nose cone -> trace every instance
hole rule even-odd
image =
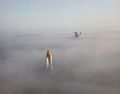
[[[48,53],[50,54],[51,53],[51,49],[48,49],[47,52]]]
[[[51,52],[51,49],[46,50],[49,52]]]

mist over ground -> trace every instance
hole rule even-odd
[[[35,32],[37,33],[31,32],[33,33],[25,32],[14,32],[10,33],[6,32],[0,32],[0,94],[120,94],[120,34],[110,33],[92,33],[90,34],[84,33],[78,38],[74,38],[74,33],[41,33]],[[46,64],[46,51],[49,47],[52,51],[53,57],[53,70],[45,71],[44,67]]]

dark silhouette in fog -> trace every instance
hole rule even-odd
[[[79,36],[78,32],[73,32],[76,34],[73,36],[78,37],[79,37]]]
[[[81,33],[75,32],[73,33],[76,35],[74,35],[77,39],[79,36],[80,35],[83,33],[79,32]]]

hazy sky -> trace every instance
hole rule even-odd
[[[53,30],[77,30],[85,28],[103,28],[101,29],[109,28],[113,28],[118,29],[120,26],[120,1],[118,0],[0,0],[0,26],[1,30],[44,30],[48,30],[52,29]]]

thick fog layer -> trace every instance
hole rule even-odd
[[[79,38],[74,38],[74,33],[18,33],[6,33],[2,32],[0,35],[0,94],[120,94],[120,35],[111,33],[112,34],[102,34],[98,33],[92,34],[83,33]],[[44,68],[46,64],[46,51],[49,47],[52,51],[53,57],[53,69],[46,71]]]

